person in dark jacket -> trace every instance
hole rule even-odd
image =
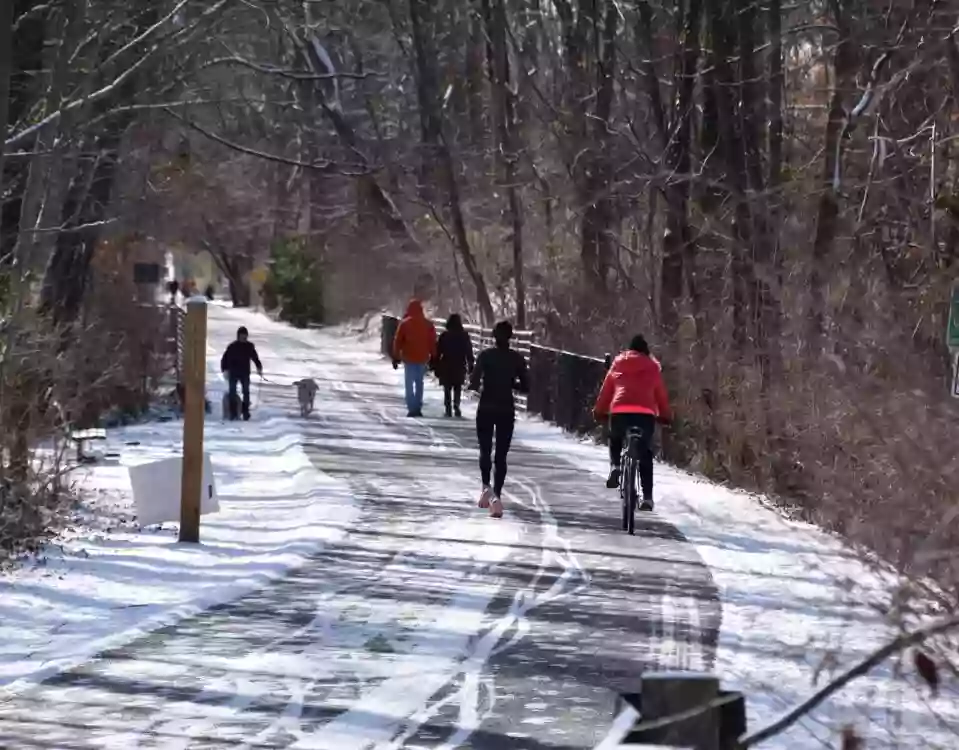
[[[469,383],[470,390],[480,390],[479,404],[477,408],[476,427],[480,453],[479,461],[483,487],[478,507],[489,508],[491,517],[498,518],[503,514],[501,495],[507,472],[507,455],[511,444],[515,421],[515,406],[513,390],[528,394],[529,387],[527,366],[522,355],[508,346],[513,333],[511,323],[502,320],[493,327],[493,337],[496,345],[481,352],[477,358]],[[490,473],[495,463],[494,481],[490,487]],[[491,460],[495,438],[495,461]]]
[[[245,421],[250,419],[250,386],[251,362],[256,368],[258,373],[262,378],[262,365],[254,345],[248,339],[248,331],[246,327],[240,327],[237,331],[237,339],[228,345],[221,359],[221,370],[227,378],[229,386],[230,419],[237,420],[237,384],[242,387],[242,416]]]
[[[474,358],[471,339],[463,326],[460,315],[455,313],[450,315],[446,323],[444,332],[439,336],[436,356],[432,367],[444,391],[445,416],[461,417],[461,392],[468,372],[472,372],[474,365]]]

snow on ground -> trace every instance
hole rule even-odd
[[[120,465],[93,466],[82,478],[88,511],[96,511],[81,533],[63,539],[62,552],[50,551],[42,562],[0,577],[0,685],[13,690],[57,670],[86,660],[98,651],[201,608],[232,597],[302,562],[319,544],[340,538],[355,516],[355,506],[345,486],[313,469],[299,445],[296,419],[264,408],[256,409],[253,424],[223,424],[219,419],[218,356],[239,323],[249,326],[266,365],[267,376],[281,384],[321,372],[323,363],[290,350],[297,340],[314,343],[319,333],[291,329],[254,312],[224,310],[210,307],[210,381],[214,415],[207,417],[207,443],[214,465],[222,512],[203,518],[199,547],[178,546],[172,529],[137,530],[131,521],[132,502],[125,466],[177,453],[183,423],[152,424],[111,431],[111,442],[121,451]],[[890,581],[848,553],[837,539],[808,525],[789,520],[755,496],[722,488],[666,466],[657,465],[657,512],[683,532],[709,566],[722,597],[723,617],[715,669],[726,686],[747,694],[750,728],[761,726],[810,692],[818,669],[829,656],[842,668],[891,635],[876,610],[886,598]],[[848,721],[869,732],[869,747],[954,747],[959,711],[952,691],[933,701],[911,679],[895,680],[888,665],[850,687],[792,731],[762,747],[785,748],[835,746],[838,727]],[[604,448],[567,436],[553,426],[531,419],[518,423],[515,441],[559,455],[595,476],[600,488],[608,466]],[[344,330],[336,348],[401,390],[401,377],[379,359],[375,318],[362,335]],[[318,408],[363,409],[343,403],[336,390],[318,393]],[[438,414],[441,394],[429,386],[426,408]],[[271,350],[270,333],[283,331],[287,348]],[[609,495],[609,513],[617,513],[615,492]],[[623,537],[623,546],[642,544],[642,539]],[[462,487],[463,477],[449,477]],[[358,426],[366,416],[357,410]]]
[[[791,520],[762,497],[724,487],[658,462],[656,468],[657,513],[686,535],[710,569],[722,599],[722,626],[714,671],[722,678],[724,688],[745,692],[750,730],[762,727],[821,687],[830,675],[847,668],[896,635],[880,614],[895,580],[847,549],[838,538],[809,524]],[[787,733],[762,744],[763,748],[835,747],[840,729],[850,723],[868,738],[867,747],[956,747],[959,730],[959,703],[949,686],[934,700],[905,666],[904,677],[894,678],[897,665],[893,661],[856,681]],[[560,456],[594,475],[600,488],[609,469],[606,448],[562,432],[559,428],[535,418],[519,420],[513,441]],[[344,329],[339,342],[359,364],[379,361],[378,342]],[[433,384],[427,386],[426,409],[434,415],[442,412],[442,392]],[[377,369],[383,379],[402,391],[402,374],[385,365]],[[609,511],[618,514],[618,496],[611,492]],[[303,330],[295,334],[307,342],[316,333]],[[643,543],[624,536],[623,545]]]
[[[138,425],[109,431],[106,452],[121,458],[77,470],[82,502],[71,531],[37,558],[0,576],[0,698],[58,671],[90,659],[94,654],[205,608],[233,598],[298,565],[321,544],[342,537],[356,510],[344,484],[315,470],[301,447],[296,419],[258,406],[255,383],[252,396],[254,411],[251,424],[222,422],[219,407],[224,386],[219,374],[219,358],[226,344],[235,337],[238,316],[214,304],[209,307],[208,395],[214,407],[205,424],[206,450],[211,455],[221,512],[202,517],[200,545],[178,545],[175,524],[139,530],[136,524],[127,466],[179,455],[182,439],[181,421]],[[281,359],[280,354],[270,350],[268,337],[258,339],[261,356],[267,362]]]
[[[725,688],[745,693],[750,730],[766,725],[826,683],[829,675],[846,669],[898,634],[880,616],[895,580],[847,549],[839,539],[809,524],[789,519],[761,497],[720,486],[667,465],[656,463],[657,512],[684,533],[710,569],[722,601],[722,622],[715,669]],[[906,679],[893,678],[894,663],[889,663],[840,692],[797,727],[761,747],[784,748],[835,746],[841,726],[851,724],[868,737],[867,747],[955,747],[959,716],[955,692],[948,689],[934,701],[906,668]],[[530,418],[517,429],[517,440],[558,454],[595,475],[600,482],[609,470],[606,449],[561,433],[553,426]]]

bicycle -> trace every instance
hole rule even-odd
[[[642,427],[634,425],[626,430],[620,457],[619,488],[622,511],[622,529],[633,536],[635,532],[635,514],[637,503],[642,511],[653,511],[653,502],[644,500],[640,503],[638,495],[640,480],[640,464],[646,451],[652,454],[652,435],[646,435]],[[604,371],[610,371],[613,360],[613,354],[606,354],[604,361]],[[662,421],[657,416],[656,421],[662,424],[668,424],[668,421]],[[656,359],[651,357],[661,370],[662,366]]]
[[[645,445],[645,437],[641,428],[637,427],[629,427],[624,440],[620,463],[621,468],[619,486],[620,495],[622,502],[622,528],[632,536],[635,532],[635,512],[638,501],[638,481],[639,465],[644,450],[648,450]],[[640,509],[651,510],[644,503]]]

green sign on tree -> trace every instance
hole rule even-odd
[[[947,335],[947,344],[950,349],[959,349],[959,283],[953,285],[951,296]]]

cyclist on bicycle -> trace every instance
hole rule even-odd
[[[644,449],[640,461],[640,480],[644,509],[653,509],[653,475],[652,442],[656,421],[670,423],[671,413],[659,363],[651,355],[647,342],[642,335],[635,335],[630,343],[629,349],[619,354],[613,361],[604,381],[593,410],[596,421],[609,417],[609,452],[611,469],[606,484],[607,488],[617,488],[620,480],[620,461],[625,437],[630,428],[638,428],[642,436]]]

